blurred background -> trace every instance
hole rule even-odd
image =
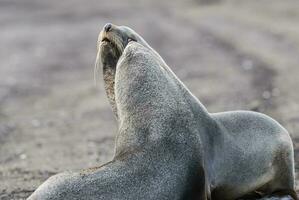
[[[105,95],[101,76],[96,87],[93,81],[93,71],[98,33],[107,22],[129,26],[138,32],[152,47],[158,51],[178,76],[211,112],[216,112],[241,109],[263,112],[276,119],[289,130],[294,142],[296,162],[299,159],[299,0],[188,0],[184,1],[132,0],[107,1],[103,0],[53,0],[49,1],[33,0],[0,0],[0,179],[0,199],[25,199],[33,190],[50,176],[56,173],[67,170],[77,170],[100,165],[112,158],[114,147],[114,138],[117,131],[117,125]]]

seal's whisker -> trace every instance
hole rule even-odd
[[[99,62],[100,64],[99,60],[100,62],[99,55],[100,55],[99,50],[97,53],[95,62],[94,67],[94,83],[96,87],[97,83],[97,77],[99,70]]]

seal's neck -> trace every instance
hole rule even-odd
[[[114,79],[116,70],[115,72],[116,63],[113,67],[113,65],[105,64],[103,67],[103,71],[104,71],[103,75],[104,81],[104,85],[109,102],[112,108],[113,113],[114,113],[116,118],[118,118],[117,113],[117,108],[115,102],[114,84],[115,80]]]

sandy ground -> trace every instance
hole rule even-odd
[[[96,42],[99,31],[106,22],[130,26],[142,35],[162,56],[174,71],[211,112],[243,109],[263,112],[275,118],[288,129],[294,141],[296,162],[299,162],[299,14],[299,2],[295,0],[253,0],[249,1],[239,0],[228,0],[213,4],[198,0],[178,1],[123,0],[118,1],[90,0],[54,0],[50,1],[30,0],[0,0],[0,181],[0,199],[24,199],[39,185],[53,174],[67,170],[76,170],[99,165],[112,158],[117,127],[105,95],[102,80],[95,86],[93,80],[93,67],[96,51]]]

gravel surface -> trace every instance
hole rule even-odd
[[[253,110],[265,113],[276,119],[288,129],[294,141],[296,162],[299,167],[299,34],[299,2],[295,0],[250,0],[225,0],[209,1],[192,0],[182,1],[174,0],[170,2],[153,0],[121,0],[117,1],[89,0],[42,1],[38,0],[0,0],[0,162],[0,199],[25,199],[39,185],[50,176],[61,171],[79,169],[97,166],[107,161],[112,157],[114,149],[114,137],[118,129],[105,94],[101,76],[96,87],[93,81],[93,67],[95,58],[97,34],[106,22],[130,26],[144,37],[153,48],[157,50],[178,76],[211,112],[234,110]]]

